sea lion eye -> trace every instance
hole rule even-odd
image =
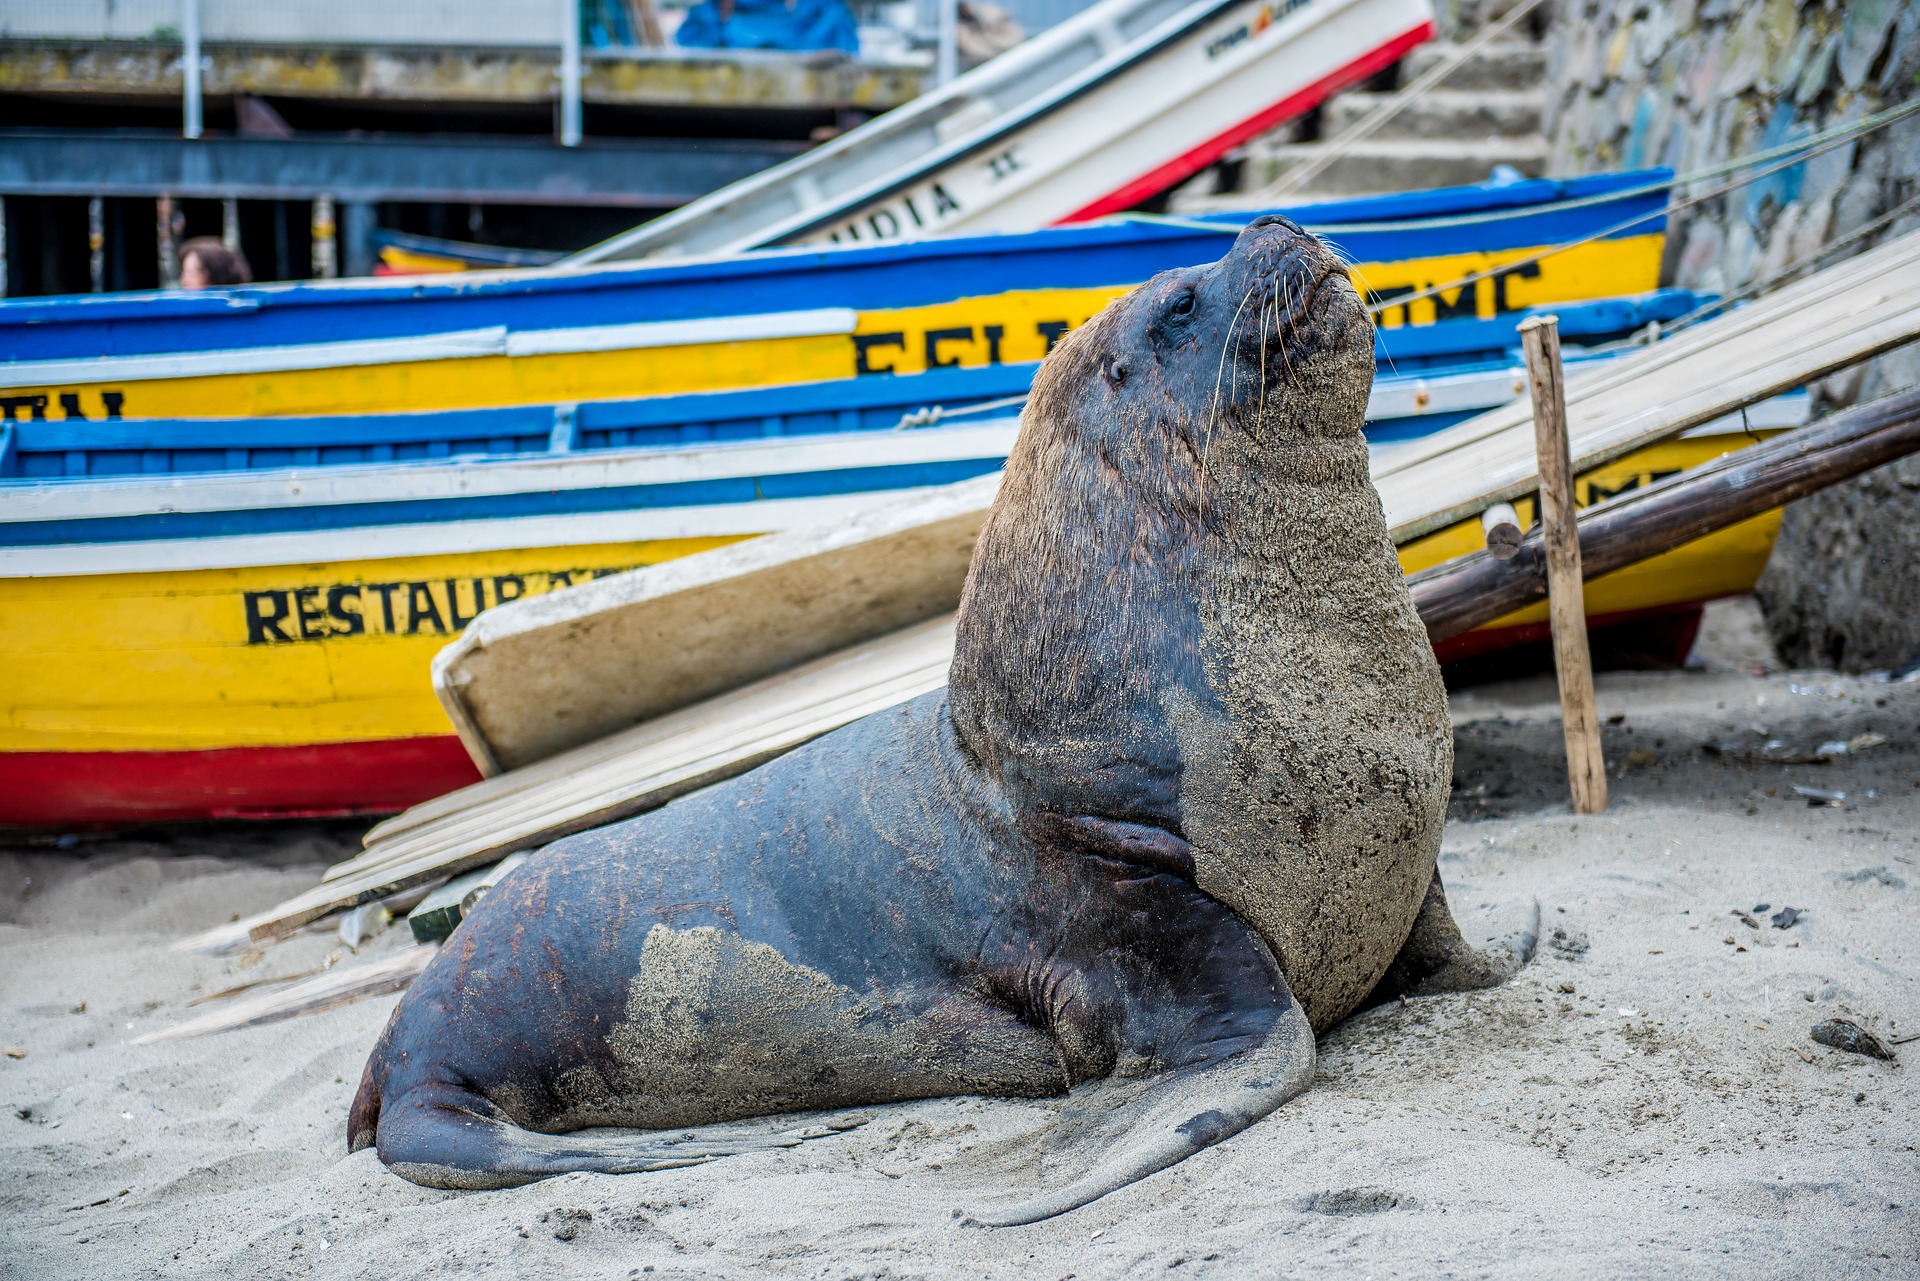
[[[1118,358],[1111,358],[1108,363],[1106,370],[1107,377],[1117,386],[1123,384],[1128,374],[1128,368],[1124,361]]]
[[[1171,314],[1177,316],[1185,316],[1191,314],[1196,303],[1192,291],[1184,291],[1174,299],[1169,309]]]

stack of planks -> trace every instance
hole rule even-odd
[[[669,711],[606,737],[574,746],[424,804],[371,830],[363,855],[331,868],[317,888],[252,918],[182,941],[181,949],[208,951],[280,937],[324,916],[495,862],[510,853],[640,812],[749,768],[843,724],[943,685],[952,649],[951,609],[959,594],[954,562],[975,537],[994,490],[989,478],[918,500],[925,523],[941,523],[931,589],[920,577],[913,608],[939,616]],[[1920,232],[1819,273],[1771,297],[1569,381],[1566,400],[1576,471],[1593,467],[1825,375],[1920,335]],[[1648,491],[1590,509],[1581,527],[1610,532],[1607,555],[1588,562],[1591,575],[1702,535],[1706,527],[1689,506],[1713,489],[1725,511],[1747,513],[1765,495],[1768,507],[1912,449],[1920,402],[1889,398],[1836,436],[1810,437],[1816,426],[1772,442],[1771,467],[1736,469],[1724,459],[1666,483],[1663,508]],[[1532,491],[1537,486],[1529,405],[1519,402],[1376,456],[1374,473],[1395,542],[1403,543]],[[896,506],[857,536],[798,531],[672,563],[688,588],[711,592],[717,579],[692,561],[747,556],[760,569],[785,563],[817,572],[821,553],[859,564],[863,538],[890,546],[889,569],[859,584],[863,598],[885,599],[889,575],[912,570],[912,512]],[[1423,610],[1447,614],[1436,636],[1479,625],[1539,596],[1531,550],[1507,563],[1481,555],[1424,574],[1414,589]],[[835,612],[797,592],[783,608],[808,625],[787,632],[786,649],[756,650],[755,664],[822,654],[819,629]],[[684,607],[673,592],[620,589],[621,635],[645,634],[651,613]],[[528,645],[547,645],[582,626],[578,617],[553,617],[524,632]],[[1633,507],[1662,514],[1636,538],[1620,539],[1621,513]],[[1805,454],[1847,446],[1846,465],[1805,464]],[[1880,430],[1871,448],[1858,444],[1868,427],[1902,421],[1906,435]],[[468,738],[477,760],[518,756]],[[547,664],[550,679],[572,679],[565,661]],[[565,606],[563,593],[542,600],[548,611]],[[471,715],[460,726],[464,737],[477,732]],[[743,630],[759,621],[748,613],[735,621]]]

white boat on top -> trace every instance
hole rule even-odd
[[[581,264],[660,256],[741,252],[777,245],[885,242],[948,234],[1028,231],[1128,209],[1199,171],[1257,133],[1304,114],[1341,89],[1386,68],[1435,33],[1430,0],[1105,0],[938,90],[785,163],[744,179],[564,261]]]

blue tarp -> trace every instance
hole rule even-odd
[[[773,49],[804,51],[834,49],[857,54],[859,41],[853,16],[842,0],[705,0],[689,9],[674,38],[679,45],[698,48]]]

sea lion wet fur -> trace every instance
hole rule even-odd
[[[1314,1033],[1354,1010],[1409,945],[1389,984],[1483,982],[1439,898],[1434,868],[1450,774],[1450,732],[1436,666],[1397,569],[1359,431],[1372,376],[1372,327],[1338,260],[1289,221],[1257,219],[1220,263],[1156,276],[1067,338],[1043,365],[965,589],[949,688],[848,726],[748,774],[640,817],[548,846],[493,890],[406,994],[372,1054],[349,1119],[349,1138],[410,1180],[442,1187],[499,1187],[573,1170],[644,1171],[825,1134],[778,1121],[683,1137],[683,1126],[960,1093],[1041,1097],[1118,1081],[1066,1183],[988,1219],[1021,1223],[1073,1208],[1239,1131],[1307,1087]],[[610,1135],[605,1125],[675,1132]]]
[[[1066,809],[1125,797],[1131,816],[1175,827],[1192,844],[1199,885],[1256,928],[1318,1031],[1343,1019],[1376,984],[1406,937],[1434,869],[1451,777],[1451,726],[1437,665],[1400,573],[1359,431],[1375,371],[1371,324],[1331,252],[1296,237],[1243,251],[1275,258],[1292,251],[1313,261],[1296,273],[1255,266],[1267,287],[1244,299],[1233,341],[1269,354],[1252,369],[1205,341],[1181,361],[1179,337],[1143,320],[1190,288],[1185,272],[1162,275],[1094,318],[1048,358],[970,573],[951,684],[955,721],[1016,790],[1032,779],[1029,804]],[[1107,761],[1084,796],[1074,794],[1087,760],[1119,741],[1131,771]],[[1117,359],[1127,374],[1116,389],[1105,371]],[[1047,601],[1087,602],[1087,609],[1038,607]]]

